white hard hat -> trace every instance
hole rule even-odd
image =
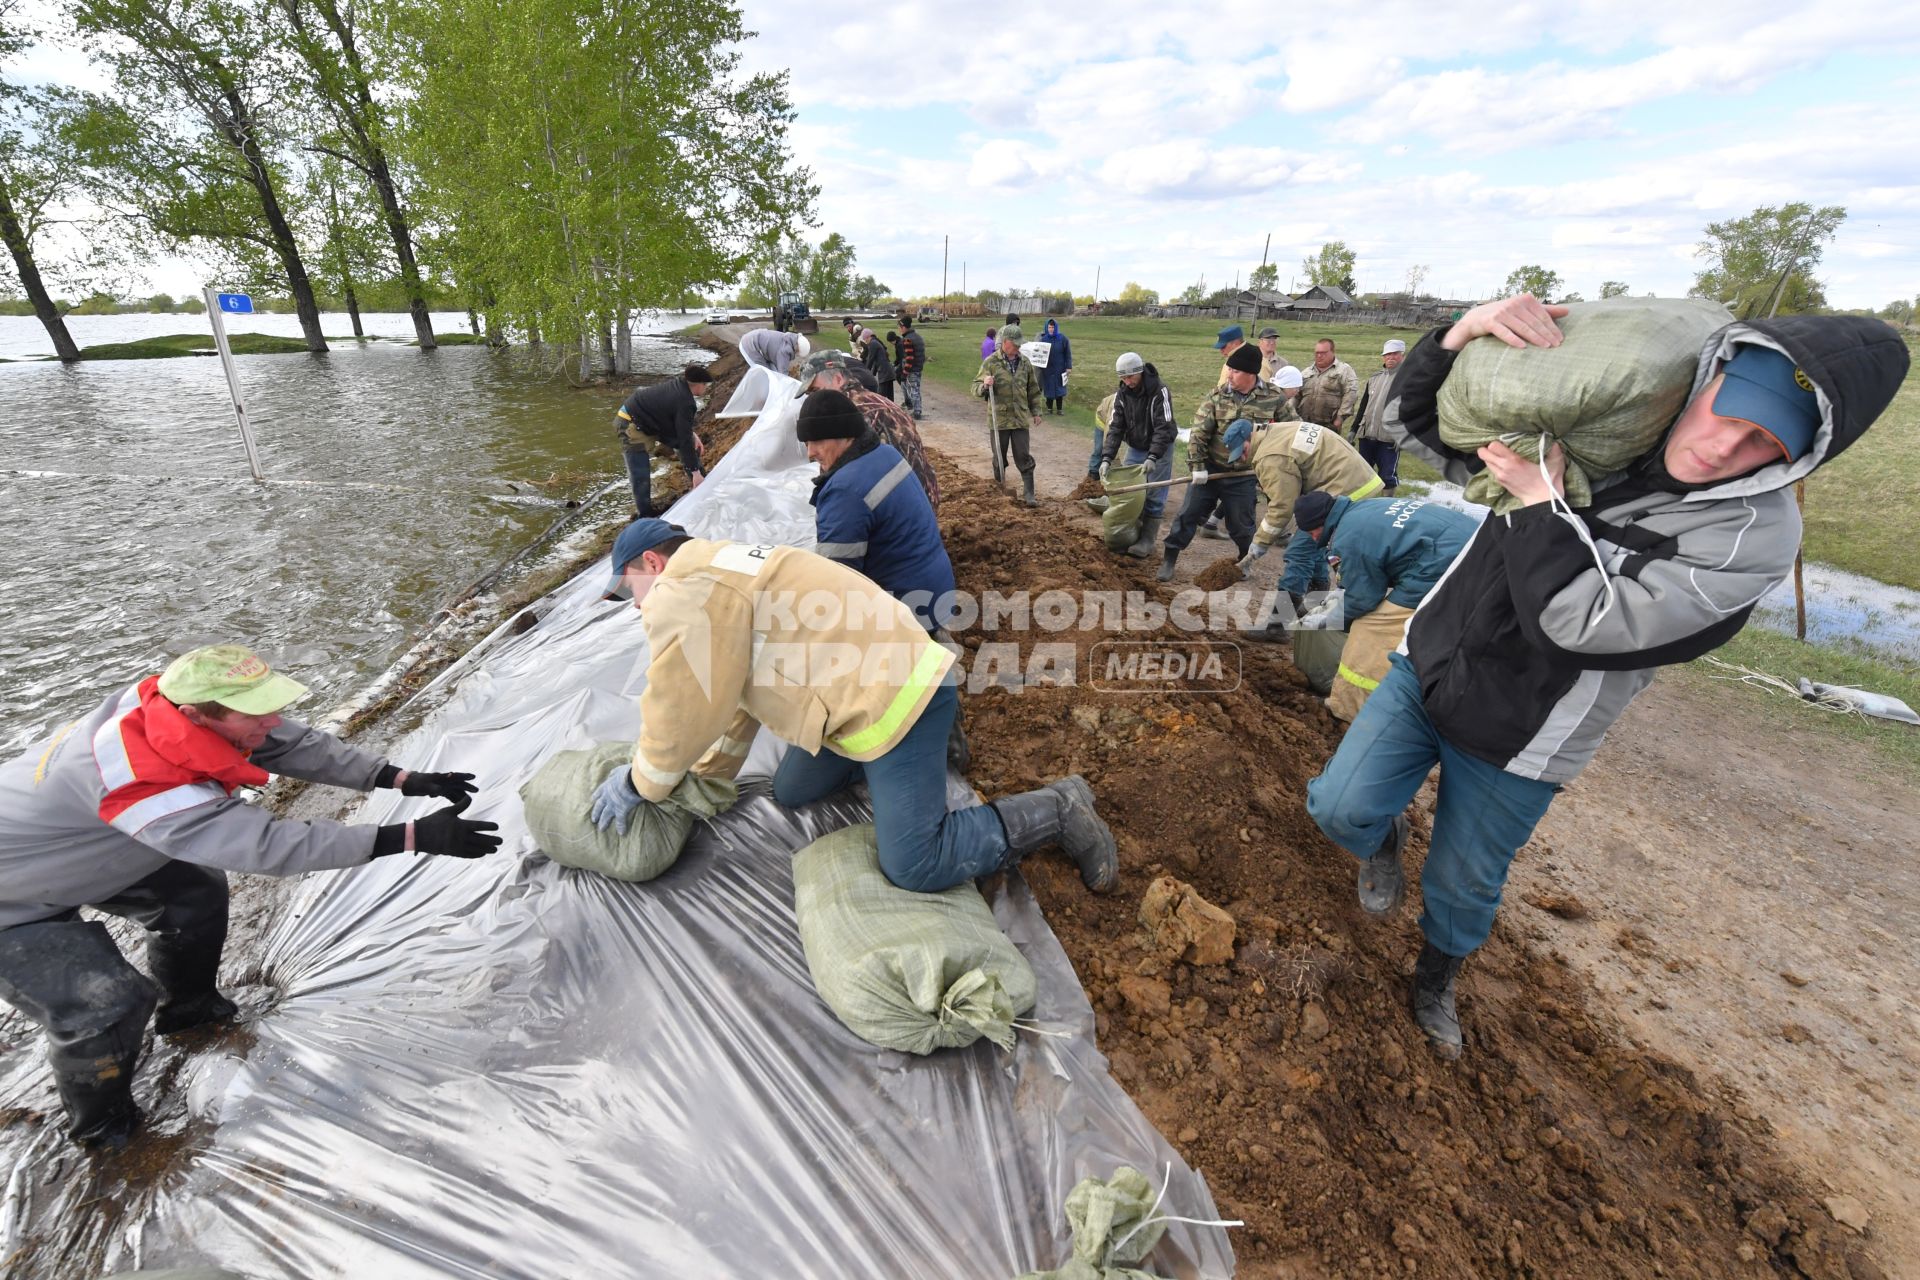
[[[1129,376],[1143,372],[1144,362],[1141,356],[1137,353],[1129,351],[1122,354],[1116,361],[1116,372],[1121,376]]]
[[[811,346],[807,338],[803,335],[798,335],[796,345],[796,359],[804,359],[811,353]]]
[[[1299,369],[1291,365],[1287,365],[1277,371],[1274,380],[1275,385],[1282,389],[1297,389],[1303,385],[1303,378]]]

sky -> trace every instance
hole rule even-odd
[[[949,237],[948,286],[971,290],[1038,286],[1111,296],[1130,280],[1172,295],[1204,276],[1209,290],[1242,281],[1268,251],[1287,290],[1304,257],[1336,238],[1357,251],[1356,281],[1364,292],[1402,289],[1413,267],[1426,266],[1425,289],[1450,297],[1490,297],[1517,266],[1540,263],[1590,299],[1606,279],[1667,296],[1686,292],[1705,224],[1793,200],[1846,206],[1849,215],[1817,272],[1834,307],[1875,307],[1920,293],[1920,4],[1515,0],[1303,6],[1106,1],[1087,7],[892,3],[827,26],[818,7],[745,0],[750,70],[790,72],[794,151],[822,187],[813,239],[837,230],[856,245],[860,267],[906,297],[939,292],[943,237]]]
[[[1589,299],[1606,279],[1667,296],[1686,292],[1705,224],[1793,200],[1846,206],[1849,216],[1816,272],[1835,307],[1878,307],[1920,289],[1920,4],[1774,0],[1690,4],[1661,0],[1464,0],[1305,9],[1230,1],[1202,6],[1129,0],[1038,8],[902,2],[844,13],[771,0],[744,0],[743,70],[787,72],[797,117],[789,140],[821,188],[813,241],[837,230],[857,247],[860,268],[908,298],[939,293],[945,237],[948,287],[1116,292],[1131,280],[1170,296],[1203,277],[1209,290],[1242,281],[1267,252],[1289,290],[1304,258],[1332,239],[1355,250],[1362,291],[1397,291],[1423,266],[1427,291],[1450,297],[1490,297],[1517,266],[1539,263]],[[100,85],[82,52],[40,47],[7,72],[23,80]],[[149,267],[149,287],[186,294],[200,283],[190,263],[160,258]]]

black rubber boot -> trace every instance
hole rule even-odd
[[[133,1100],[130,1086],[131,1072],[117,1073],[112,1079],[81,1081],[56,1075],[56,1084],[68,1117],[68,1136],[82,1147],[98,1150],[119,1150],[125,1147],[142,1121],[142,1114]]]
[[[1135,541],[1126,550],[1126,554],[1131,557],[1144,560],[1150,558],[1163,520],[1161,516],[1144,517]]]
[[[238,1008],[214,987],[226,935],[225,901],[222,897],[218,919],[196,928],[190,937],[185,930],[171,933],[153,932],[148,936],[147,955],[150,970],[163,995],[152,1022],[156,1034],[168,1035],[232,1018]]]
[[[1403,856],[1410,834],[1410,824],[1404,814],[1394,818],[1391,831],[1372,857],[1360,863],[1357,879],[1357,888],[1360,905],[1368,914],[1378,917],[1387,917],[1397,911],[1404,901],[1406,890]]]
[[[1202,536],[1217,539],[1224,539],[1229,536],[1222,527],[1220,517],[1211,517],[1204,522],[1200,530]]]
[[[1027,507],[1037,507],[1039,504],[1035,490],[1034,472],[1029,471],[1022,473],[1023,495],[1023,501]]]
[[[1084,778],[1076,774],[1052,783],[1043,788],[994,801],[991,806],[999,816],[1008,838],[1008,852],[1000,870],[1012,869],[1026,854],[1055,842],[1079,869],[1086,888],[1098,893],[1109,893],[1118,883],[1117,845],[1109,828],[1095,811],[1094,794]]]
[[[1415,1022],[1427,1036],[1430,1045],[1438,1055],[1448,1059],[1457,1059],[1463,1051],[1464,1039],[1456,1008],[1456,980],[1464,958],[1449,956],[1426,941],[1416,963],[1413,978],[1411,1009]]]
[[[1170,582],[1173,578],[1180,551],[1168,548],[1163,548],[1162,563],[1156,575],[1157,582]]]

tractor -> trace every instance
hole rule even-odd
[[[781,292],[774,314],[774,327],[780,331],[792,331],[805,334],[818,333],[818,321],[811,314],[803,294],[794,290]]]

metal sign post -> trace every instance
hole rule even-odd
[[[232,406],[238,424],[253,480],[264,483],[265,478],[262,472],[235,365],[224,325],[223,313],[250,314],[253,309],[250,295],[217,293],[210,287],[204,287],[203,298],[211,323],[218,352],[230,391]]]

